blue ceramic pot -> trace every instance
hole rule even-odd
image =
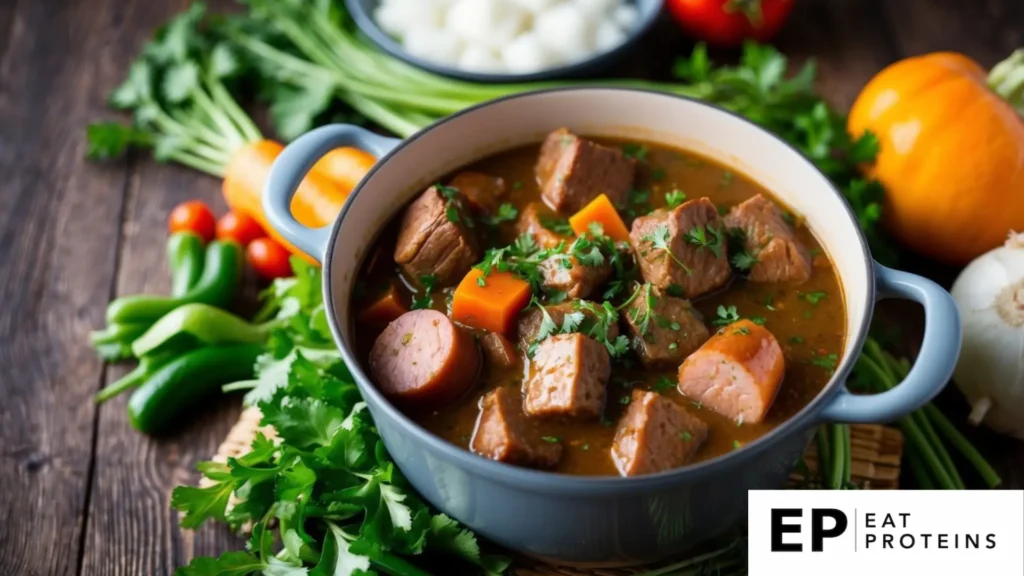
[[[745,518],[748,490],[780,488],[818,425],[830,422],[889,422],[921,406],[935,396],[948,381],[959,352],[961,331],[958,313],[950,295],[928,279],[879,266],[872,259],[853,214],[838,191],[808,160],[781,140],[737,115],[706,104],[666,94],[634,90],[585,88],[531,93],[486,103],[440,121],[404,141],[379,136],[354,126],[332,125],[312,131],[288,146],[272,167],[263,202],[271,223],[291,242],[323,262],[324,298],[334,337],[359,386],[386,445],[399,467],[426,500],[483,536],[509,548],[546,559],[579,564],[635,564],[667,557],[722,533]],[[762,184],[803,218],[832,258],[842,283],[847,318],[845,348],[832,380],[802,411],[770,433],[729,454],[680,469],[643,477],[577,477],[512,467],[471,454],[429,433],[392,406],[374,387],[352,344],[363,335],[350,314],[350,299],[360,267],[382,227],[417,194],[444,175],[479,158],[538,140],[560,125],[586,135],[632,138],[691,150],[721,162]],[[921,352],[907,379],[893,390],[873,396],[855,396],[844,385],[866,336],[876,300],[889,297],[911,299],[924,305],[927,321]],[[357,146],[381,158],[352,193],[333,227],[306,229],[293,219],[287,209],[297,184],[319,157],[337,146]]]

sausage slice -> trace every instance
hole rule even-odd
[[[480,367],[480,353],[472,335],[458,327],[445,315],[435,310],[423,309],[405,313],[387,327],[375,341],[369,356],[370,369],[377,386],[383,394],[403,403],[437,405],[457,399],[472,387]]]
[[[702,420],[687,413],[685,409],[671,400],[653,392],[636,389],[632,394],[629,407],[619,422],[611,450],[611,456],[621,476],[632,476],[655,473],[679,467],[687,463],[708,436],[708,427]]]
[[[546,339],[538,346],[530,368],[530,375],[525,385],[524,412],[530,416],[561,416],[585,418],[595,418],[600,416],[606,393],[605,387],[610,375],[610,357],[604,346],[591,338],[578,333],[555,335]]]
[[[541,439],[536,431],[531,430],[524,414],[517,394],[506,387],[499,387],[485,395],[480,402],[480,410],[470,446],[472,452],[491,459],[509,464],[542,468],[550,468],[557,465],[562,455],[563,447],[558,443],[548,443]]]
[[[777,394],[785,372],[783,352],[775,337],[763,327],[745,319],[724,327],[684,361],[679,369],[678,378],[680,392],[695,401],[739,422],[758,423],[763,420]]]

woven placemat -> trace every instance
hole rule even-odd
[[[857,424],[851,426],[851,481],[862,489],[898,489],[903,443],[903,435],[898,429],[879,425]],[[248,408],[242,412],[239,420],[230,431],[211,460],[225,463],[229,457],[237,457],[246,453],[257,433],[261,431],[269,438],[275,437],[273,428],[259,426],[261,415],[257,408]],[[547,564],[527,557],[516,557],[512,572],[514,576],[631,576],[652,570],[655,566],[616,569],[598,568],[584,569]],[[813,476],[817,469],[817,447],[812,441],[803,457],[807,473]],[[794,470],[787,485],[792,488],[804,485],[806,481],[801,471]],[[205,477],[200,479],[200,486],[205,485],[208,481]],[[247,532],[249,527],[243,525],[242,530]],[[228,506],[236,504],[233,499]]]

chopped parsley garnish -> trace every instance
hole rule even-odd
[[[749,270],[758,263],[757,257],[744,250],[743,251],[739,251],[733,254],[730,261],[734,268],[743,271]]]
[[[810,256],[813,258],[821,254],[822,250],[819,248],[815,248],[810,251]]]
[[[654,319],[657,326],[664,329],[670,329],[677,332],[681,330],[681,325],[677,322],[663,316],[655,314]]]
[[[783,220],[789,225],[793,225],[795,221],[795,217],[790,213],[784,210],[781,215]]]
[[[757,325],[762,326],[766,323],[766,318],[762,316],[752,316],[748,318],[751,322],[752,322]]]
[[[540,216],[539,221],[543,227],[557,234],[569,236],[573,235],[574,231],[566,219],[562,218],[546,216]]]
[[[505,247],[488,249],[482,262],[474,266],[483,272],[484,278],[495,270],[503,272],[510,272],[531,284],[534,292],[538,292],[542,281],[542,274],[540,270],[541,263],[553,256],[560,254],[564,246],[562,242],[554,248],[546,249],[540,249],[530,233],[523,233],[513,243]]]
[[[545,442],[554,444],[555,443],[559,443],[560,441],[561,440],[557,437],[553,436],[543,436],[541,439]]]
[[[738,449],[741,447],[741,443],[738,440],[734,440],[732,444],[733,449]]]
[[[805,342],[804,338],[800,336],[794,336],[790,338],[790,343],[795,344],[801,344]]]
[[[749,335],[751,331],[747,328],[745,327],[741,327],[733,331],[733,334],[738,335]]]
[[[650,243],[653,249],[662,252],[662,257],[667,256],[678,265],[683,268],[687,275],[692,275],[692,270],[685,264],[673,253],[669,244],[671,240],[668,225],[663,225],[658,227],[652,232],[641,237],[641,240]]]
[[[820,367],[827,370],[830,374],[834,373],[838,360],[837,354],[834,353],[820,356],[813,358],[808,362],[812,365]]]
[[[678,348],[678,342],[671,342],[668,347],[671,350],[677,350]]]
[[[803,318],[808,320],[813,319],[814,315],[812,310],[806,310],[801,314],[802,318]]]
[[[720,187],[727,187],[733,183],[734,179],[734,172],[727,170],[725,170],[722,175],[720,182]]]
[[[666,171],[663,169],[654,169],[651,174],[651,179],[656,182],[660,181],[664,179],[666,175]]]
[[[680,298],[685,298],[685,293],[681,286],[673,283],[669,285],[666,291],[668,295],[673,297]]]
[[[644,204],[648,202],[651,191],[645,190],[634,189],[629,192],[629,202],[632,204]]]
[[[514,190],[518,190],[522,188],[523,186],[523,182],[517,180],[512,183],[512,189]]]
[[[736,421],[736,426],[738,427],[742,427],[744,423],[744,418],[743,414],[740,414]]]
[[[567,292],[562,290],[556,290],[552,291],[545,292],[545,297],[546,301],[550,304],[556,304],[564,302],[568,297]]]
[[[728,213],[729,209],[729,207],[725,205],[717,205],[716,208],[719,215],[724,216]]]
[[[698,247],[698,249],[704,248],[712,252],[716,259],[721,256],[721,251],[724,236],[721,227],[709,225],[702,226],[696,226],[688,231],[684,236],[687,242]]]
[[[740,320],[741,318],[737,311],[736,306],[725,307],[724,305],[719,305],[717,309],[717,318],[712,320],[712,324],[716,326],[726,326]]]
[[[645,160],[648,154],[648,149],[643,145],[635,143],[624,143],[621,147],[624,157],[631,158],[637,160]]]
[[[446,217],[450,222],[455,223],[463,222],[462,214],[463,206],[460,192],[458,188],[436,184],[435,187],[445,200],[445,211]],[[466,217],[464,221],[467,227],[473,227],[473,221]]]
[[[581,448],[584,451],[589,451],[589,444],[583,444]]]
[[[665,200],[668,208],[673,209],[679,206],[685,202],[687,197],[686,193],[679,189],[675,189],[665,194]]]
[[[695,409],[699,410],[703,409],[703,405],[702,402],[698,401],[691,401],[691,403],[695,408]]]
[[[692,439],[692,435],[690,432],[684,431],[679,434],[679,435],[682,440],[686,442],[690,442]]]
[[[411,307],[412,310],[430,308],[433,303],[433,297],[432,293],[437,281],[436,275],[422,275],[419,277],[419,281],[423,288],[423,293],[418,298],[414,298]]]
[[[413,333],[409,332],[411,333],[406,333],[402,335],[401,341],[403,345],[406,345],[413,340]]]
[[[628,405],[631,401],[631,397],[629,396],[624,396],[619,399],[620,404],[624,405]]]
[[[805,293],[801,292],[797,294],[803,299],[815,306],[823,299],[827,296],[827,292],[823,291],[816,291]]]
[[[665,376],[661,376],[653,386],[654,391],[659,393],[671,390],[676,387],[676,383],[669,378]]]
[[[647,335],[649,330],[654,308],[657,304],[657,298],[653,293],[653,285],[649,283],[645,283],[636,290],[630,300],[633,301],[639,293],[643,295],[644,303],[643,311],[641,314],[641,308],[637,307],[630,310],[630,320],[636,327],[641,337]]]
[[[765,299],[764,305],[767,309],[771,311],[775,311],[776,309],[773,303],[773,298],[771,295],[767,295]]]
[[[497,213],[486,218],[485,223],[490,226],[496,226],[502,223],[513,221],[518,217],[518,211],[511,203],[503,203],[498,208]]]
[[[589,312],[596,320],[587,333],[588,336],[603,344],[614,359],[622,356],[629,350],[629,341],[627,337],[620,334],[615,338],[611,338],[610,331],[613,326],[617,326],[619,317],[618,310],[610,303],[606,301],[599,305],[588,301],[578,300],[574,302],[574,309]]]

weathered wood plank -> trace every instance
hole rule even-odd
[[[102,169],[85,164],[82,126],[102,109],[108,80],[120,75],[126,64],[125,55],[107,42],[119,24],[120,1],[100,0],[88,3],[47,1],[7,3],[0,10],[0,178],[0,309],[0,396],[0,512],[7,521],[0,523],[0,574],[53,576],[76,573],[87,499],[95,410],[91,400],[105,369],[85,344],[88,331],[100,325],[114,276],[127,164],[121,162]]]
[[[896,45],[905,57],[935,51],[960,51],[977,60],[982,66],[989,67],[1005,57],[1013,50],[1024,46],[1024,4],[1017,0],[980,0],[972,2],[951,2],[943,0],[902,0],[898,2],[885,2],[885,11],[890,25],[895,31]]]
[[[126,394],[99,408],[95,470],[81,575],[169,575],[196,555],[214,555],[242,546],[221,526],[211,526],[194,533],[180,530],[178,514],[170,508],[170,493],[176,485],[197,483],[196,461],[209,460],[240,412],[238,395],[214,401],[196,410],[167,436],[152,438],[137,433],[126,421]],[[165,294],[169,288],[164,249],[167,236],[166,223],[169,212],[179,202],[194,199],[206,200],[218,215],[226,211],[218,180],[178,166],[162,165],[141,156],[129,182],[120,272],[116,280],[116,295],[139,293]],[[125,50],[134,55],[154,28],[182,9],[182,3],[137,2],[130,11],[131,38],[138,41]],[[118,366],[110,368],[107,383],[123,375],[129,368]],[[212,8],[231,7],[231,1],[212,2]]]

